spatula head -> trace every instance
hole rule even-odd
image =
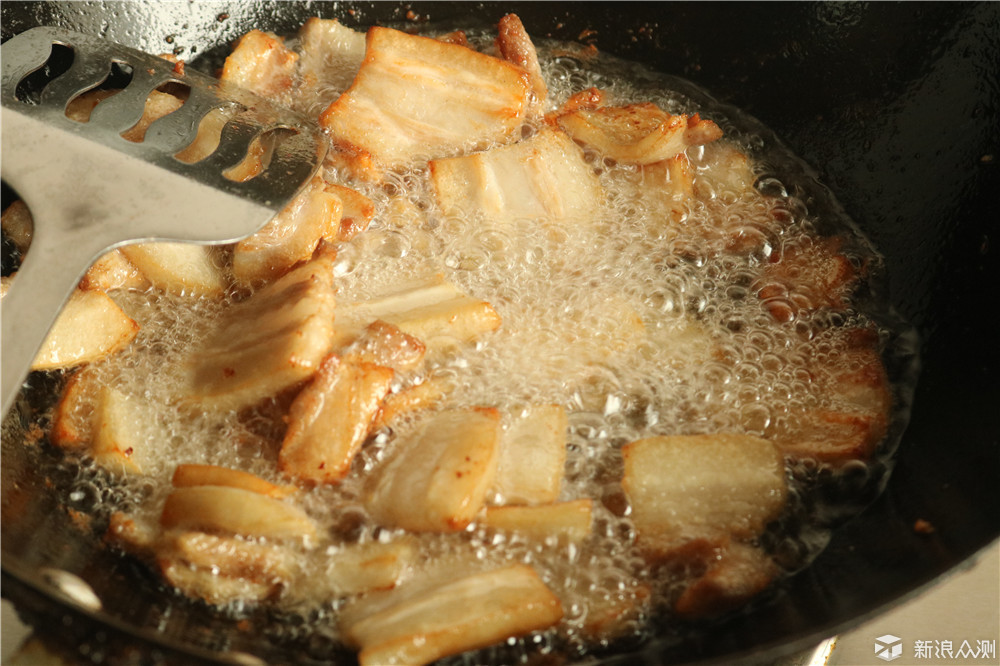
[[[151,55],[89,36],[57,28],[40,27],[13,37],[2,46],[3,176],[32,207],[37,224],[56,225],[67,223],[75,230],[86,224],[109,239],[111,245],[130,240],[163,239],[226,242],[254,233],[292,198],[317,170],[325,154],[328,140],[311,120],[240,88]],[[219,107],[231,110],[216,150],[200,161],[189,163],[176,156],[194,141],[203,117]],[[187,96],[182,107],[152,123],[141,142],[128,141],[121,135],[138,123],[151,92],[167,88]],[[86,123],[66,116],[67,105],[81,94],[100,88],[116,90],[96,106]],[[73,219],[64,221],[35,208],[68,193],[76,200],[61,206]],[[249,155],[263,159],[263,167],[247,179],[246,168],[233,169]],[[103,200],[102,210],[81,216],[84,203]]]

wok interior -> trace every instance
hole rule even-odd
[[[915,325],[922,339],[922,376],[888,489],[861,515],[841,526],[816,562],[745,613],[716,624],[666,632],[641,645],[615,645],[604,657],[633,664],[636,650],[652,663],[734,661],[752,654],[758,659],[807,647],[914,592],[983,548],[1000,535],[1000,510],[991,491],[1000,470],[996,383],[1000,357],[985,325],[998,276],[989,224],[999,206],[994,150],[1000,135],[1000,90],[982,82],[1000,79],[1000,47],[988,32],[1000,19],[1000,8],[993,4],[912,6],[799,4],[789,6],[596,4],[577,14],[575,5],[534,3],[415,3],[245,4],[3,3],[3,38],[39,24],[54,24],[95,34],[155,53],[172,50],[209,68],[233,39],[254,26],[290,35],[309,16],[337,17],[352,27],[383,23],[419,27],[426,17],[444,27],[488,27],[510,10],[519,15],[532,35],[593,42],[598,48],[695,81],[719,98],[756,116],[819,172],[849,215],[885,256],[888,296],[901,315]],[[41,568],[70,570],[88,582],[104,603],[102,649],[131,644],[131,630],[166,646],[251,653],[267,661],[351,658],[316,637],[306,646],[295,643],[295,627],[259,613],[240,623],[167,593],[140,567],[110,554],[70,523],[61,503],[74,469],[38,470],[15,424],[9,421],[3,437],[3,591],[40,624],[68,616],[82,637],[91,632],[92,615],[70,613],[32,588],[43,587]],[[22,406],[46,392],[45,378],[33,378],[42,385],[26,394]],[[912,527],[917,519],[929,521],[935,532],[920,535]]]

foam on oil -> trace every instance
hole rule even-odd
[[[656,580],[634,547],[634,534],[621,488],[621,445],[645,436],[733,431],[766,436],[775,423],[802,408],[828,405],[830,398],[816,390],[809,369],[819,357],[836,360],[844,345],[834,336],[816,342],[820,322],[803,312],[792,325],[774,320],[750,289],[770,254],[780,247],[807,241],[817,222],[801,201],[757,164],[758,187],[732,187],[709,148],[689,151],[698,197],[670,206],[641,197],[643,173],[635,166],[607,163],[588,153],[606,195],[591,221],[511,220],[496,224],[438,214],[424,165],[395,175],[379,186],[351,183],[376,202],[378,213],[371,229],[339,248],[335,271],[339,301],[359,301],[399,283],[440,272],[472,296],[490,302],[504,320],[501,328],[468,345],[429,357],[427,374],[450,379],[449,406],[497,406],[509,420],[528,404],[559,403],[569,411],[568,455],[560,500],[594,498],[594,535],[579,545],[553,539],[539,542],[474,526],[456,535],[420,535],[424,555],[410,576],[449,558],[461,560],[470,571],[508,562],[529,562],[564,603],[565,617],[557,630],[506,646],[520,654],[559,648],[576,657],[588,651],[588,616],[613,603],[635,604],[647,594],[669,600],[686,579]],[[227,304],[148,291],[115,295],[143,328],[128,350],[96,366],[103,380],[146,406],[144,429],[155,453],[143,476],[124,479],[124,492],[108,493],[92,481],[93,468],[84,466],[74,487],[94,510],[110,501],[133,511],[137,519],[155,523],[177,463],[208,463],[239,468],[280,483],[275,463],[280,442],[281,414],[266,406],[247,415],[181,412],[173,404],[185,351],[209,331]],[[670,112],[691,112],[691,100],[658,77],[604,56],[586,60],[568,55],[573,48],[552,43],[539,51],[552,109],[572,94],[596,85],[616,104],[651,101]],[[304,492],[299,500],[333,542],[391,540],[401,535],[370,523],[362,503],[364,478],[392,448],[392,438],[384,433],[366,446],[345,482]],[[300,552],[299,574],[278,603],[294,611],[338,605],[334,599],[316,597],[314,581],[329,566],[324,547]],[[825,542],[825,526],[799,527],[768,535],[762,540],[789,571],[803,566]],[[696,110],[717,121],[742,150],[751,149],[756,137],[710,106]],[[837,323],[845,326],[873,324],[871,317],[851,307]],[[620,633],[637,636],[648,630],[641,612],[625,622]],[[735,236],[745,240],[744,252],[720,252],[720,243]],[[789,475],[797,484],[811,473],[790,468]],[[808,490],[795,486],[792,502]]]

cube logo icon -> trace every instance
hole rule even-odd
[[[885,661],[891,661],[901,656],[903,649],[902,642],[900,638],[890,634],[887,634],[875,639],[875,656]]]

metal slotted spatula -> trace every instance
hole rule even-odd
[[[162,240],[226,244],[258,231],[311,179],[325,156],[327,141],[314,122],[241,89],[196,72],[185,73],[166,60],[93,37],[61,29],[41,27],[17,35],[2,45],[2,177],[26,202],[35,220],[31,245],[2,305],[2,403],[6,415],[59,311],[90,264],[106,251],[130,242]],[[201,120],[211,111],[224,106],[232,112],[214,153],[191,164],[174,156],[194,142]],[[156,89],[168,89],[186,100],[180,108],[152,123],[139,143],[121,137],[142,118],[146,99]],[[112,95],[97,104],[86,123],[66,116],[67,105],[81,94],[99,88]],[[244,166],[262,163],[255,171]]]

